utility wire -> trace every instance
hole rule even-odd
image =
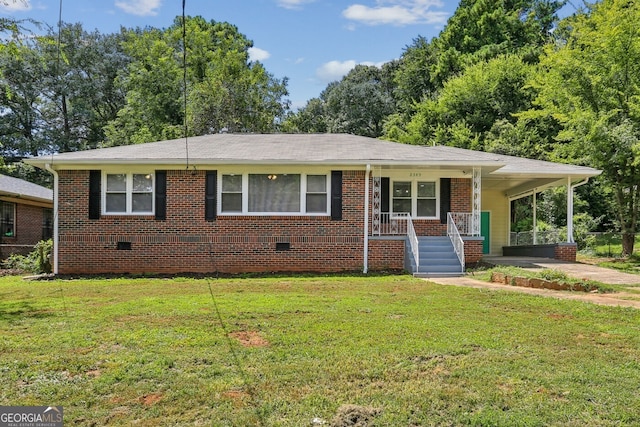
[[[186,31],[186,17],[185,13],[186,5],[186,0],[182,0],[182,31],[183,65],[183,91],[184,113],[184,117],[183,122],[185,143],[186,163],[186,169],[188,170],[190,166],[189,161],[188,128],[187,109],[187,64],[186,60],[187,54]]]

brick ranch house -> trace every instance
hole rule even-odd
[[[29,159],[25,162],[49,170],[55,177],[54,273],[63,274],[110,273],[166,273],[321,272],[385,270],[406,270],[427,275],[463,273],[465,265],[479,261],[484,253],[499,255],[509,243],[510,200],[553,186],[567,185],[571,207],[573,187],[600,172],[592,168],[546,162],[440,146],[416,146],[345,134],[220,134],[83,151]],[[575,244],[570,242],[555,249],[557,257],[575,260]]]
[[[5,259],[15,253],[24,255],[30,252],[38,241],[51,238],[53,230],[53,191],[39,185],[20,179],[3,175],[0,175],[0,259]]]

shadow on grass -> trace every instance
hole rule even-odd
[[[4,301],[0,302],[0,321],[15,322],[25,318],[36,319],[41,319],[55,316],[53,311],[49,309],[34,306],[31,302],[23,300],[19,301]],[[4,295],[0,295],[0,299],[4,297]]]

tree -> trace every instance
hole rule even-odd
[[[417,105],[415,114],[407,125],[405,131],[396,133],[401,142],[420,144],[432,144],[455,145],[463,148],[484,149],[484,139],[498,122],[515,124],[516,120],[514,113],[528,109],[531,104],[531,94],[525,85],[533,68],[516,55],[506,55],[488,61],[484,61],[468,68],[459,76],[447,81],[436,99],[427,99]]]
[[[384,122],[395,110],[395,102],[393,98],[393,78],[396,62],[384,64],[381,68],[375,66],[357,65],[341,81],[330,83],[321,94],[320,98],[309,101],[305,107],[296,113],[289,116],[282,126],[289,131],[348,133],[376,138],[382,135]]]
[[[584,163],[603,170],[602,177],[611,187],[615,196],[616,211],[623,238],[623,254],[632,255],[640,205],[640,102],[640,26],[640,7],[637,2],[626,0],[604,0],[592,6],[590,13],[578,14],[567,22],[565,37],[561,42],[547,49],[540,65],[540,70],[533,82],[539,93],[536,100],[537,110],[532,111],[530,115],[550,115],[563,126],[557,137],[560,144],[556,151],[560,158],[581,159]]]
[[[507,0],[503,1],[487,0],[462,0],[454,15],[450,18],[445,28],[433,43],[438,51],[437,60],[432,70],[433,83],[438,87],[442,86],[446,80],[464,70],[467,66],[505,54],[518,53],[528,62],[535,62],[542,47],[551,39],[551,32],[557,19],[557,11],[564,5],[565,1],[545,0]]]
[[[186,17],[186,44],[187,122],[190,135],[196,135],[219,132],[225,129],[231,132],[273,132],[290,104],[282,98],[287,95],[286,78],[282,80],[275,79],[259,62],[249,62],[248,50],[253,44],[231,24],[208,21],[201,17]],[[123,45],[132,62],[121,79],[121,84],[126,93],[126,104],[118,113],[118,117],[106,126],[107,145],[120,145],[183,137],[185,112],[184,103],[183,32],[182,17],[177,17],[172,26],[164,30],[150,28],[127,31]]]

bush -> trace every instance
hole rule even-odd
[[[26,256],[15,254],[11,255],[8,259],[4,261],[3,266],[9,269],[13,269],[30,272],[38,274],[47,273],[51,273],[51,264],[50,260],[53,246],[53,241],[50,239],[45,241],[41,241],[36,244],[33,251]]]

